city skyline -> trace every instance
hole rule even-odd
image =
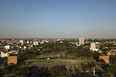
[[[116,1],[114,0],[104,0],[106,1],[91,0],[85,1],[87,0],[56,0],[58,1],[52,0],[24,0],[26,1],[20,0],[1,0],[0,3],[0,11],[1,9],[0,16],[0,38],[81,38],[79,37],[88,38],[116,38],[116,29],[115,31],[116,25]]]

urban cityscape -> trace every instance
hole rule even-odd
[[[102,1],[104,0],[32,0],[0,0],[0,77],[116,77],[116,21],[116,0],[108,0]]]
[[[77,39],[0,39],[0,55],[1,59],[0,62],[1,68],[0,66],[1,71],[0,72],[1,73],[0,75],[3,76],[7,77],[8,76],[32,76],[43,76],[67,76],[72,76],[76,77],[77,76],[82,77],[91,76],[95,76],[100,77],[105,76],[115,76],[115,70],[114,72],[116,65],[116,55],[115,57],[116,51],[116,39],[92,39],[81,38]],[[108,70],[108,74],[107,72]]]

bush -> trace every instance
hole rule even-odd
[[[4,62],[3,64],[5,68],[8,66],[7,62]]]
[[[76,57],[72,57],[72,59],[76,59]]]

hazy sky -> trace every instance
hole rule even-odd
[[[88,38],[116,38],[116,0],[0,0],[0,38],[77,38],[81,37]]]

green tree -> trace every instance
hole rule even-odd
[[[93,56],[96,61],[99,61],[98,58],[100,54],[101,53],[95,52],[94,51]]]
[[[89,64],[91,68],[95,67],[95,64],[93,63],[91,63]]]
[[[17,69],[15,70],[16,74],[16,76],[21,76],[25,77],[31,74],[31,68],[27,66],[23,67],[18,70]]]
[[[85,64],[82,64],[82,70],[85,71],[88,67],[89,69],[89,66]]]
[[[102,71],[102,72],[104,76],[105,77],[110,77],[110,75],[108,75],[106,71]]]
[[[106,68],[107,70],[108,71],[116,75],[116,65],[114,64],[112,65],[108,65],[110,66]]]
[[[75,70],[77,75],[81,72],[77,69]]]
[[[65,76],[65,69],[62,68],[58,66],[54,67],[52,67],[49,69],[49,73],[53,76],[51,77],[60,76]]]
[[[104,51],[103,54],[106,55],[107,55],[107,51]]]
[[[24,65],[26,65],[26,62],[24,61],[21,63]]]
[[[115,55],[111,55],[110,58],[110,62],[115,63],[116,63],[116,56]]]
[[[71,70],[68,70],[67,72],[67,76],[70,77],[72,74]]]
[[[105,61],[102,59],[101,59],[98,61],[102,63],[100,64],[105,64]]]
[[[5,68],[6,68],[8,64],[6,63],[8,62],[4,62],[3,64]]]
[[[0,70],[0,77],[3,77],[3,73],[1,69]]]

